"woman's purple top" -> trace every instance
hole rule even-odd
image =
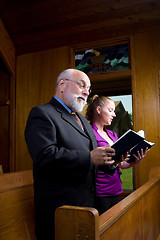
[[[100,170],[99,169],[97,173],[96,190],[96,195],[100,197],[107,196],[112,196],[117,195],[123,192],[122,190],[122,186],[120,178],[120,176],[122,173],[119,167],[117,167],[113,175],[110,175]],[[97,140],[97,143],[98,147],[102,147],[103,146],[108,145],[108,143],[105,139],[101,137],[97,130],[98,130],[97,126],[95,124],[91,124]],[[118,137],[116,133],[114,131],[106,130],[106,131],[108,135],[114,143],[118,138]]]

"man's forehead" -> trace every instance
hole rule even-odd
[[[76,72],[75,76],[77,80],[80,80],[84,82],[88,85],[91,85],[90,80],[86,74],[81,72]]]
[[[88,80],[84,79],[83,80],[82,78],[78,80],[80,81],[87,85],[87,86],[91,86],[90,80],[86,79]]]

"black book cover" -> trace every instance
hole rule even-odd
[[[144,140],[142,141],[134,147],[132,149],[130,153],[130,158],[127,162],[131,163],[132,162],[135,160],[135,156],[134,158],[133,154],[137,155],[137,151],[141,151],[139,150],[143,149],[143,151],[148,147],[149,150],[153,145],[154,147],[155,143],[149,142],[145,140]]]
[[[145,139],[143,136],[141,136],[137,133],[130,129],[125,133],[114,143],[113,143],[111,147],[115,149],[116,153],[116,154],[113,158],[114,161],[115,159],[115,162],[119,162],[120,157],[123,153],[123,155],[128,151],[138,144],[139,143]]]

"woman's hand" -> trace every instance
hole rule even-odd
[[[123,156],[122,154],[119,160],[118,166],[121,167],[124,165],[126,164],[124,163],[128,163],[127,162],[130,158],[130,151],[126,152]]]
[[[129,155],[130,151],[128,151],[123,155],[121,155],[118,161],[115,161],[119,164],[118,165],[129,160],[130,154]],[[113,156],[113,158],[114,158],[114,157]]]
[[[125,169],[129,168],[135,165],[140,163],[146,155],[149,150],[147,147],[144,152],[142,148],[140,151],[137,151],[137,156],[136,154],[132,155],[135,157],[135,161],[134,161],[130,163],[127,162],[127,160],[125,161],[120,162],[118,165],[120,168]]]
[[[125,162],[129,160],[130,156],[130,151],[128,151],[123,155],[121,155],[120,160],[120,162]]]
[[[133,163],[138,164],[143,160],[143,159],[146,155],[149,150],[147,147],[144,152],[142,148],[140,151],[137,151],[137,155],[135,154],[132,155],[135,157],[135,162]]]

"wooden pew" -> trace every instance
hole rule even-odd
[[[56,236],[55,240],[80,240],[84,239],[91,240],[147,240],[159,240],[160,236],[160,190],[160,175],[151,179],[145,184],[138,189],[113,207],[100,216],[95,208],[85,208],[65,206],[56,209],[55,218],[55,226]]]
[[[32,170],[17,172],[11,173],[7,173],[0,175],[0,240],[36,240],[34,231],[35,227],[34,220],[33,197],[33,183]]]
[[[160,167],[152,167],[149,172],[149,179],[151,179],[156,176],[160,176]]]
[[[159,191],[160,185],[160,175],[155,178],[155,171],[152,171],[150,176],[151,180],[112,208],[99,217],[99,215],[97,210],[93,208],[85,208],[69,206],[65,206],[61,207],[56,210],[55,226],[56,230],[56,240],[83,240],[87,239],[90,240],[122,240],[120,239],[127,240],[160,240],[160,212],[159,208],[160,202],[160,195]],[[10,173],[0,175],[0,240],[36,240],[34,231],[35,227],[34,219],[33,198],[33,183],[32,170]],[[156,167],[156,176],[158,173]]]

